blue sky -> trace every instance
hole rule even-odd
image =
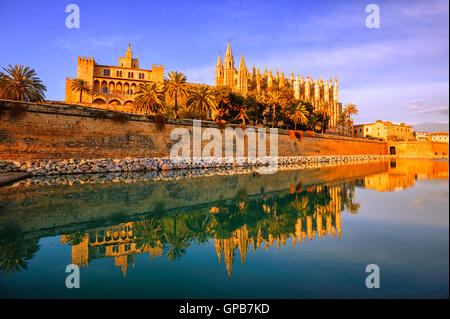
[[[338,77],[340,100],[343,104],[352,103],[359,105],[360,114],[355,119],[358,124],[380,119],[413,124],[419,129],[448,131],[449,101],[449,9],[447,0],[413,1],[306,1],[302,0],[270,1],[152,1],[14,1],[0,0],[0,26],[3,31],[0,54],[0,66],[11,64],[25,64],[35,69],[48,88],[47,99],[64,101],[66,76],[75,77],[77,56],[94,57],[97,63],[117,65],[119,56],[123,56],[130,41],[133,53],[139,53],[140,68],[151,68],[151,64],[164,64],[167,72],[175,70],[185,73],[190,82],[213,84],[215,67],[219,51],[224,53],[229,38],[237,63],[242,52],[249,69],[253,64],[263,70],[265,66],[274,71],[277,67],[289,77],[292,70],[296,74],[326,79]],[[366,7],[371,2],[380,7],[380,29],[370,29],[365,26]],[[68,29],[65,25],[67,14],[64,9],[72,2],[80,7],[80,29]]]

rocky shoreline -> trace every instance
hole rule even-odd
[[[162,171],[183,170],[228,169],[239,168],[262,167],[272,165],[277,161],[277,165],[283,167],[291,167],[300,168],[310,166],[319,166],[325,164],[337,165],[341,164],[382,159],[392,159],[396,156],[386,155],[335,155],[333,156],[297,156],[272,158],[266,157],[254,160],[246,158],[195,159],[151,158],[98,159],[84,160],[71,159],[67,160],[46,160],[24,161],[0,161],[0,172],[27,172],[35,176],[54,175],[92,174],[101,173],[144,172],[155,172]]]

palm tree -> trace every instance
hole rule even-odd
[[[195,110],[200,112],[200,120],[202,120],[203,111],[211,111],[216,110],[217,103],[214,92],[207,86],[202,85],[195,87],[189,92],[189,96],[186,104],[191,110]]]
[[[83,92],[87,94],[91,93],[90,85],[89,84],[86,80],[80,79],[74,79],[76,80],[72,81],[71,87],[73,91],[81,93],[80,94],[80,99],[79,101],[81,104],[82,100],[82,96]]]
[[[330,118],[327,111],[322,111],[316,114],[317,118],[317,123],[319,126],[322,134],[327,130],[329,123]]]
[[[231,102],[230,97],[231,89],[225,86],[219,86],[214,88],[216,89],[214,90],[217,107],[222,109],[229,106],[230,102]]]
[[[342,126],[342,135],[344,132],[344,125],[348,122],[349,118],[347,113],[343,112],[339,114],[337,121],[337,126]]]
[[[187,76],[182,73],[173,71],[168,74],[169,78],[165,80],[164,87],[164,93],[167,93],[171,98],[174,97],[175,104],[174,107],[175,117],[178,118],[178,106],[177,101],[178,97],[187,97],[188,93],[189,84],[187,82]]]
[[[349,103],[350,104],[346,104],[344,109],[343,112],[345,114],[349,117],[347,118],[352,118],[352,115],[358,115],[359,113],[356,105]]]
[[[299,124],[306,124],[308,120],[308,118],[310,114],[308,110],[304,104],[301,102],[297,101],[295,102],[291,102],[291,106],[295,106],[295,111],[288,118],[294,122],[294,130],[296,130],[296,126]]]
[[[4,99],[33,102],[40,102],[44,100],[46,89],[41,80],[36,75],[35,70],[28,67],[24,67],[21,65],[14,65],[16,66],[9,65],[9,68],[2,68],[6,73],[0,72],[0,98]]]
[[[266,103],[272,107],[272,127],[274,127],[275,126],[276,110],[277,107],[282,107],[285,105],[285,101],[286,103],[285,97],[281,90],[277,89],[275,89],[267,94],[266,99]]]
[[[160,113],[165,110],[164,101],[164,97],[163,93],[159,88],[157,84],[152,82],[148,83],[140,84],[136,93],[136,97],[134,101],[135,105],[135,109],[139,112],[143,112],[148,114],[151,113]]]
[[[245,125],[245,121],[246,119],[249,120],[248,116],[244,108],[240,108],[239,113],[235,118],[235,120],[237,119],[242,120],[244,127]]]

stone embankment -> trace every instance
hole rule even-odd
[[[236,158],[232,159],[222,158],[218,159],[212,158],[200,159],[147,158],[103,159],[81,160],[70,159],[66,160],[9,161],[0,161],[0,172],[27,172],[33,175],[57,175],[80,174],[107,173],[136,172],[181,170],[200,169],[230,169],[240,167],[254,167],[267,166],[273,164],[273,160],[277,161],[277,165],[283,167],[290,167],[301,168],[310,166],[331,165],[336,165],[364,161],[383,159],[390,159],[395,157],[388,155],[337,155],[333,156],[303,156],[271,158],[267,157],[254,160],[246,158]]]

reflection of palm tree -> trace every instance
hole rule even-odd
[[[67,241],[71,246],[75,246],[81,243],[82,240],[85,235],[84,231],[79,231],[74,233],[73,233],[67,236],[68,237]]]
[[[351,202],[347,204],[345,206],[348,212],[352,214],[358,214],[360,206],[360,203],[358,202]]]
[[[202,244],[206,243],[209,239],[213,237],[215,232],[214,227],[216,224],[216,220],[209,214],[204,215],[200,215],[196,214],[197,215],[192,215],[187,218],[186,222],[186,226],[190,232],[190,235],[195,238],[197,243]]]
[[[162,242],[163,237],[163,233],[162,226],[163,228],[162,220],[153,218],[152,219],[139,221],[134,224],[133,230],[133,234],[135,238],[135,241],[137,248],[151,248],[160,247]]]
[[[305,217],[308,215],[309,205],[309,200],[307,196],[304,196],[300,199],[296,198],[290,205],[298,212],[299,217]]]
[[[0,246],[0,273],[3,275],[11,275],[15,273],[15,272],[19,272],[23,269],[27,269],[28,262],[32,259],[40,247],[36,240],[18,240]]]
[[[189,240],[188,233],[184,232],[177,234],[176,227],[177,220],[177,216],[175,213],[174,218],[174,223],[173,232],[166,232],[166,238],[171,246],[170,250],[167,253],[167,257],[169,260],[173,260],[181,258],[185,254],[186,250],[190,245],[187,241]]]
[[[345,209],[350,213],[352,214],[356,214],[359,212],[360,204],[359,202],[354,202],[354,191],[351,189],[349,189],[347,193],[347,190],[344,191],[343,201]]]

